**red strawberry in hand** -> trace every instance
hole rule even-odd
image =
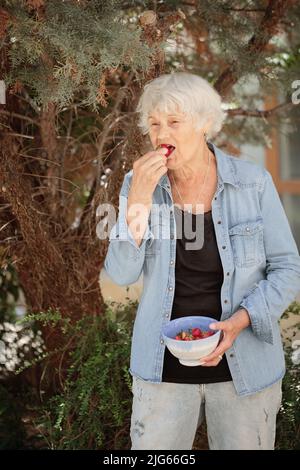
[[[159,147],[167,148],[168,152],[164,155],[167,157],[175,150],[175,147],[173,145],[169,144],[160,144]]]

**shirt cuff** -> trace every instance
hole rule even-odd
[[[127,198],[121,195],[120,200],[119,216],[117,222],[112,229],[110,235],[109,239],[117,239],[123,241],[127,241],[131,243],[135,247],[138,252],[142,252],[145,247],[147,241],[150,240],[149,245],[150,247],[154,239],[154,234],[150,229],[148,223],[145,232],[143,236],[142,242],[139,247],[137,243],[133,237],[127,222],[126,216],[127,212]]]
[[[258,338],[272,345],[274,341],[272,323],[270,315],[263,295],[260,288],[259,284],[256,284],[248,296],[244,298],[242,302],[240,303],[240,307],[246,309],[249,315],[253,332]]]

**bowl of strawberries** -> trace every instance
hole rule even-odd
[[[213,330],[209,328],[209,324],[217,322],[214,318],[199,316],[188,316],[172,320],[162,327],[162,335],[165,343],[170,352],[176,357],[182,365],[189,366],[197,366],[201,365],[201,358],[206,356],[214,351],[219,343],[221,331],[219,330]]]

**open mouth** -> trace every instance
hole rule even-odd
[[[163,148],[167,148],[168,151],[166,155],[164,156],[169,157],[170,154],[175,150],[175,146],[174,146],[170,144],[160,144],[158,147],[158,148],[163,147]]]

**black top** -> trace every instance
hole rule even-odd
[[[185,316],[198,315],[209,316],[219,321],[221,317],[221,304],[220,293],[223,280],[223,270],[216,240],[211,211],[200,214],[191,214],[181,211],[175,204],[175,215],[177,230],[175,276],[175,289],[171,320]],[[165,349],[162,382],[189,383],[212,383],[232,380],[225,353],[219,365],[211,367],[193,366],[184,366],[179,361],[166,347]],[[191,234],[188,223],[195,234],[197,222],[197,234],[203,233],[202,240],[197,241],[197,246],[187,249],[186,243],[195,242],[196,237]]]

